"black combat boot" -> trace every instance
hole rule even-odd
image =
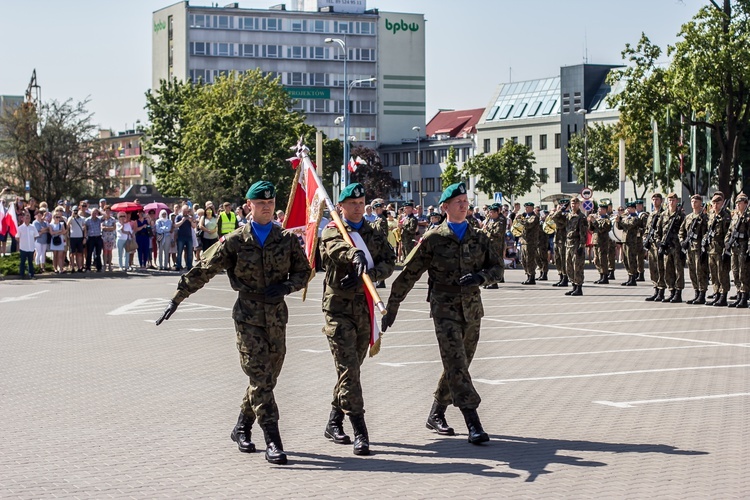
[[[386,286],[385,281],[381,280],[382,281],[378,281],[375,287],[375,288],[382,289],[386,288]]]
[[[714,300],[718,298],[719,294],[720,293],[716,292],[714,293],[706,296],[706,299]]]
[[[728,303],[728,307],[734,308],[738,306],[742,300],[744,294],[740,292],[738,292],[735,297],[735,301],[729,304]],[[731,296],[730,299],[732,298]]]
[[[599,279],[599,284],[608,284],[610,283],[606,273],[601,275],[602,277],[600,281]]]
[[[663,300],[663,303],[671,303],[674,298],[675,298],[677,294],[677,290],[676,289],[672,289],[671,288],[669,297],[668,297]]]
[[[691,305],[695,303],[698,299],[700,295],[701,292],[697,290],[695,290],[695,294],[694,298],[686,301],[686,303]],[[705,296],[704,298],[704,303],[705,301]]]
[[[468,430],[468,442],[472,444],[478,444],[489,441],[489,436],[483,429],[477,413],[476,409],[470,409],[462,408],[461,411],[464,417]]]
[[[569,296],[574,295],[579,285],[573,284],[573,288],[565,293],[565,295]]]
[[[630,275],[629,273],[627,281],[621,283],[621,286],[632,286],[634,285],[631,285],[635,283],[634,279],[634,275]]]
[[[601,284],[603,279],[604,279],[604,275],[603,274],[599,274],[600,278],[592,283],[595,284]]]
[[[635,281],[641,282],[645,282],[645,272],[640,272],[637,277],[637,280]]]
[[[728,305],[727,300],[727,294],[725,293],[721,293],[716,301],[714,301],[712,305],[714,306],[721,307],[725,307]]]
[[[247,418],[244,413],[240,412],[237,423],[230,435],[232,441],[236,442],[239,450],[244,453],[252,453],[256,451],[256,447],[251,441],[251,428],[255,418]]]
[[[487,289],[499,289],[499,288],[497,283],[493,283],[495,284],[488,285],[483,288]]]
[[[665,300],[665,296],[664,298],[665,293],[665,289],[658,289],[658,294],[656,298],[655,297],[654,302],[664,302]]]
[[[526,281],[521,284],[523,285],[534,285],[536,284],[536,280],[535,279],[534,274],[530,274],[532,275],[527,275],[527,279]]]
[[[706,302],[706,292],[704,291],[700,291],[698,297],[693,303],[698,305],[701,304],[705,304]]]
[[[264,432],[265,441],[267,446],[265,454],[265,459],[270,463],[280,465],[287,464],[287,457],[283,450],[283,445],[281,440],[277,421],[263,425],[262,428]]]
[[[637,286],[636,276],[635,274],[629,276],[629,279],[626,286]]]
[[[548,273],[549,272],[545,271],[544,272],[543,271],[538,279],[540,281],[548,281]]]
[[[744,292],[739,302],[736,307],[739,308],[748,308],[748,293]]]
[[[608,275],[608,279],[613,280],[617,279],[615,278],[614,269],[613,269],[609,271]]]
[[[350,413],[349,418],[354,431],[354,438],[353,453],[356,455],[369,455],[370,452],[369,447],[369,437],[363,414],[354,415]]]
[[[646,298],[645,297],[645,301],[649,301],[651,302],[656,300],[659,295],[659,289],[655,287],[653,295]]]
[[[553,287],[559,287],[561,284],[563,280],[563,275],[559,275],[560,277],[557,283],[552,284]]]
[[[678,289],[674,291],[674,297],[671,298],[670,303],[681,303],[683,302],[682,297],[682,290]]]
[[[454,429],[448,425],[445,416],[446,406],[440,404],[434,400],[430,413],[426,422],[426,428],[435,431],[441,435],[453,436],[455,433]]]
[[[568,287],[569,283],[568,277],[567,275],[563,275],[563,280],[559,286],[562,287]]]
[[[729,300],[737,300],[739,297],[739,293],[735,293],[737,294],[728,297]]]
[[[345,434],[343,428],[344,412],[337,408],[332,408],[327,425],[324,432],[324,436],[329,439],[338,444],[351,444],[351,440],[349,436]]]
[[[574,290],[572,294],[571,292],[571,296],[581,296],[583,295],[582,290],[582,284],[578,284],[580,285],[574,285]]]

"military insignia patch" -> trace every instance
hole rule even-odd
[[[463,194],[464,192],[465,194],[466,190],[463,184],[460,184],[458,188],[459,192]]]

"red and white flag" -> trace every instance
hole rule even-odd
[[[17,218],[15,203],[11,203],[7,210],[7,212],[3,207],[2,210],[4,214],[2,217],[2,228],[0,231],[4,234],[9,234],[14,239],[17,234],[18,221]]]
[[[365,160],[358,156],[356,158],[352,157],[350,157],[347,167],[350,172],[355,172],[358,168],[361,165],[365,165],[367,164]]]

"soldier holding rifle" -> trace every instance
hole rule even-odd
[[[712,210],[708,216],[707,231],[702,241],[701,248],[702,254],[706,256],[714,290],[714,294],[706,298],[713,299],[705,304],[719,307],[728,306],[727,297],[730,290],[729,266],[722,257],[725,249],[724,245],[731,219],[731,215],[727,209],[723,193],[718,191],[713,194],[711,202]]]
[[[706,294],[708,283],[708,269],[701,257],[701,242],[707,230],[707,217],[704,212],[701,194],[695,194],[691,198],[692,213],[685,217],[679,231],[679,239],[681,243],[681,251],[687,254],[687,263],[690,279],[695,292],[695,297],[687,301],[687,304],[705,304]]]
[[[736,302],[730,303],[728,307],[747,308],[750,290],[750,267],[748,249],[748,233],[750,229],[750,223],[747,210],[748,204],[748,196],[741,192],[736,199],[736,206],[725,241],[725,249],[723,255],[725,262],[731,260],[732,269],[736,271],[738,278],[735,283],[738,292]]]
[[[649,213],[645,226],[646,234],[644,244],[647,254],[650,276],[654,289],[653,295],[644,299],[647,301],[656,301],[660,302],[664,300],[664,293],[666,286],[663,260],[659,257],[658,250],[658,231],[662,213],[663,196],[659,193],[655,193],[652,197],[652,202],[654,206],[654,210]]]
[[[670,296],[665,298],[663,302],[682,303],[682,291],[684,287],[684,260],[678,238],[679,229],[684,217],[676,193],[670,193],[667,197],[668,208],[661,217],[657,235],[659,240],[658,253],[664,262],[665,278],[666,285],[670,290]]]

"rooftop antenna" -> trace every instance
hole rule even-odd
[[[509,67],[509,83],[512,83],[512,67]]]
[[[585,28],[584,31],[584,55],[583,60],[584,64],[588,64],[588,59],[587,40],[587,33]]]

